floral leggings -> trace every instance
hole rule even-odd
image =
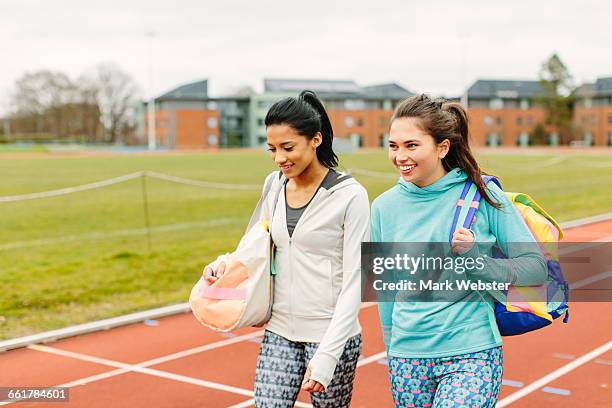
[[[388,360],[393,397],[397,407],[431,407],[435,408],[448,407],[494,407],[498,397],[502,380],[503,368],[503,354],[501,346],[478,352],[449,357],[433,358],[405,358],[389,356]]]

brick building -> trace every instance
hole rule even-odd
[[[155,98],[155,133],[158,145],[168,148],[214,148],[220,146],[220,114],[217,102],[208,98],[207,85],[207,80],[204,80],[180,86]],[[142,106],[142,120],[141,136],[145,138],[148,133],[148,124],[147,103]]]
[[[315,92],[323,102],[328,113],[334,132],[334,138],[348,140],[353,147],[379,147],[386,144],[392,112],[397,103],[413,93],[394,83],[369,86],[360,86],[350,80],[311,80],[289,79],[264,79],[264,93],[261,97],[268,103],[260,103],[258,108],[253,111],[254,128],[252,133],[259,135],[256,143],[265,143],[265,128],[263,124],[263,119],[267,110],[272,103],[286,96],[296,96],[301,90],[309,89]]]
[[[365,147],[372,148],[386,145],[392,112],[397,103],[413,93],[394,83],[369,86],[361,86],[350,80],[264,79],[264,92],[218,98],[209,98],[207,80],[200,81],[180,86],[156,98],[156,137],[159,145],[171,149],[180,148],[258,147],[266,144],[265,115],[272,104],[287,96],[296,96],[303,89],[313,90],[323,101],[333,126],[336,141],[352,148]],[[544,124],[546,113],[535,101],[541,90],[539,81],[507,80],[478,80],[466,90],[472,142],[479,146],[528,146],[534,142],[534,131],[538,124]],[[595,83],[582,85],[578,90],[573,114],[574,138],[578,137],[583,145],[612,146],[612,77],[598,79]],[[146,141],[147,129],[146,103],[138,105],[137,122],[137,134]],[[557,146],[560,142],[558,133],[553,126],[544,126],[545,143]]]
[[[573,119],[576,132],[582,136],[583,143],[588,145],[603,146],[612,146],[612,77],[598,78],[595,83],[589,84],[584,84],[577,89],[576,96]]]
[[[541,107],[536,106],[534,100],[540,89],[539,81],[491,80],[478,80],[467,90],[468,109],[470,120],[470,130],[472,139],[476,145],[496,146],[500,145],[509,146],[528,146],[532,141],[532,134],[537,124],[544,122],[545,112]],[[549,126],[546,130],[549,140],[549,144],[555,145],[559,142],[557,133]]]

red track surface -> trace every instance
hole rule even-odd
[[[204,328],[188,313],[158,320],[156,325],[135,324],[111,330],[63,340],[50,344],[0,353],[0,387],[44,387],[70,384],[70,401],[66,403],[19,403],[18,407],[226,407],[251,401],[254,373],[261,330],[244,330],[231,335],[218,334]],[[504,339],[505,363],[504,381],[500,401],[512,394],[597,348],[612,341],[612,306],[608,303],[573,303],[569,325],[564,325],[559,321],[538,332]],[[533,391],[510,405],[518,407],[612,407],[612,351],[605,352]],[[364,342],[362,365],[358,368],[352,407],[392,407],[387,370],[383,358],[369,358],[384,351],[376,307],[365,307],[360,313]],[[568,230],[564,241],[582,242],[611,237],[612,220]],[[308,405],[310,397],[303,392],[298,399]],[[567,279],[574,281],[586,278],[575,274]],[[553,392],[543,391],[543,387],[553,387]],[[56,355],[67,351],[75,354]]]

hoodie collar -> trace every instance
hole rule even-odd
[[[463,184],[468,179],[466,174],[461,168],[454,168],[445,175],[430,185],[423,187],[419,187],[411,182],[407,182],[401,176],[398,181],[398,184],[401,190],[412,194],[425,195],[433,195],[445,192],[458,184]]]

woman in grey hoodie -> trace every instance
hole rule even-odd
[[[327,114],[321,102],[312,91],[304,91],[296,98],[286,98],[274,104],[265,117],[268,145],[272,158],[281,171],[269,175],[273,180],[272,190],[281,188],[277,201],[273,203],[275,194],[269,194],[269,208],[275,208],[270,231],[276,247],[275,267],[278,273],[275,279],[274,300],[272,315],[264,335],[257,364],[255,383],[255,406],[260,407],[293,407],[300,389],[310,392],[314,407],[348,407],[350,403],[356,366],[361,349],[361,330],[358,319],[361,298],[360,243],[369,240],[369,203],[366,190],[352,177],[334,170],[339,160],[332,149],[333,131]],[[215,280],[209,271],[209,283]]]

